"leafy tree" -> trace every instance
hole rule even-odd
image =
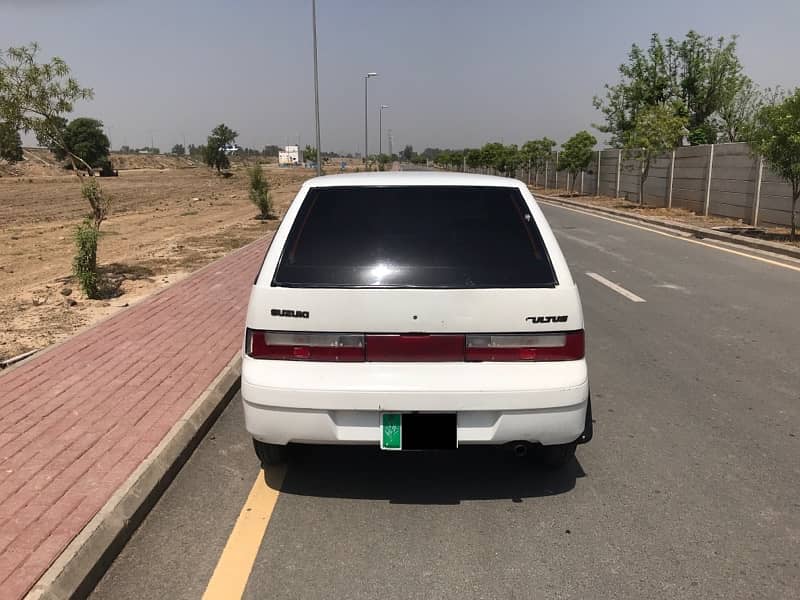
[[[675,115],[686,117],[691,139],[698,143],[716,142],[715,116],[730,98],[734,98],[749,80],[743,73],[743,69],[736,52],[736,35],[729,38],[721,37],[715,40],[690,30],[681,42],[669,37],[664,43],[657,34],[652,34],[649,47],[645,50],[634,44],[628,56],[628,61],[619,67],[621,81],[615,85],[606,85],[605,98],[594,97],[594,104],[605,116],[606,124],[597,126],[600,131],[610,133],[612,144],[624,147],[626,135],[634,128],[639,113],[652,106],[669,106]]]
[[[0,159],[3,159],[10,163],[14,163],[23,160],[22,143],[18,130],[10,123],[0,122]]]
[[[316,161],[316,148],[315,148],[307,144],[303,150],[303,156],[305,161]]]
[[[215,168],[219,174],[222,169],[228,169],[230,166],[230,162],[224,149],[226,145],[233,143],[239,134],[223,123],[214,128],[208,137],[204,152],[204,160],[209,167]]]
[[[39,51],[39,44],[33,43],[28,46],[14,47],[0,53],[0,119],[10,123],[25,132],[33,132],[42,145],[49,147],[56,146],[65,151],[77,175],[77,163],[84,163],[80,157],[69,151],[64,136],[66,121],[64,115],[72,112],[74,101],[92,99],[93,91],[89,88],[82,88],[75,79],[71,77],[69,67],[61,58],[55,57],[47,63],[38,63],[36,59]],[[91,165],[83,165],[91,173]]]
[[[550,157],[556,145],[555,141],[544,136],[543,138],[526,142],[520,150],[524,162],[529,162],[534,173],[538,173],[544,167],[545,163]]]
[[[177,144],[175,145],[174,145],[171,152],[173,155],[180,156],[184,156],[186,153],[185,147],[181,144]]]
[[[90,169],[101,167],[107,162],[110,150],[110,143],[102,128],[102,122],[95,119],[82,117],[75,119],[64,126],[61,133],[64,143],[63,147],[58,144],[51,143],[48,147],[53,153],[56,159],[62,161],[67,159],[71,154],[79,158],[82,165]]]
[[[93,98],[93,91],[89,88],[82,88],[70,74],[70,69],[63,59],[54,56],[49,62],[37,63],[39,47],[35,42],[27,46],[15,47],[0,52],[0,121],[12,124],[15,129],[33,133],[44,146],[58,148],[65,153],[78,179],[82,181],[78,166],[82,165],[90,175],[94,174],[93,167],[72,149],[66,138],[65,115],[72,113],[74,102]],[[100,225],[107,215],[110,198],[105,195],[96,180],[92,179],[82,186],[82,193],[92,208],[92,216],[86,222],[93,232],[80,230],[76,233],[77,261],[83,256],[95,257],[86,263],[90,269],[96,269],[96,251]],[[96,297],[96,286],[84,286],[84,290],[89,297]]]
[[[590,164],[592,159],[593,149],[597,142],[596,138],[587,131],[584,130],[576,134],[564,143],[562,151],[560,155],[560,166],[573,176],[572,188],[573,192],[578,173],[586,169]]]
[[[781,89],[760,88],[747,77],[744,82],[739,88],[726,93],[716,116],[716,125],[720,133],[720,140],[724,142],[745,142],[751,139],[757,116],[764,106],[774,104],[781,100],[782,96]]]
[[[792,241],[796,241],[796,228],[797,202],[800,197],[800,87],[781,102],[763,107],[758,113],[751,140],[754,147],[761,154],[772,169],[792,184],[791,230],[790,237]]]
[[[400,154],[400,158],[405,161],[410,161],[414,155],[414,151],[412,145],[406,145]]]
[[[465,151],[466,153],[466,163],[469,168],[473,169],[477,169],[483,166],[482,161],[482,155],[480,149],[470,149]]]
[[[625,139],[625,147],[630,155],[637,157],[639,162],[639,204],[643,205],[645,183],[649,174],[652,161],[659,155],[677,146],[685,133],[687,121],[686,117],[675,115],[671,107],[663,105],[656,105],[645,109],[638,114],[633,129],[627,132]]]
[[[127,154],[132,152],[132,149],[127,145],[122,145],[120,148],[120,153],[124,153]]]

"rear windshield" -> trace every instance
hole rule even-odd
[[[515,188],[481,187],[404,186],[400,187],[329,187],[310,190],[301,207],[288,238],[272,284],[287,287],[355,287],[492,288],[553,287],[557,281],[536,225],[519,191]]]

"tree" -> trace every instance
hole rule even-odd
[[[10,123],[15,129],[33,133],[42,144],[48,147],[56,147],[65,152],[75,174],[79,181],[83,181],[77,165],[82,165],[90,175],[94,174],[93,167],[71,149],[65,138],[65,115],[72,113],[74,102],[93,98],[93,91],[89,88],[82,88],[70,74],[69,66],[60,58],[56,57],[45,63],[37,63],[38,45],[34,43],[27,46],[15,47],[0,52],[0,121]],[[110,200],[93,178],[88,183],[82,183],[82,194],[92,207],[92,216],[84,222],[84,226],[92,227],[94,232],[78,231],[76,235],[77,256],[75,262],[96,270],[96,251],[100,225],[107,215]],[[88,297],[96,297],[97,286],[83,286]],[[88,256],[91,260],[82,260]],[[79,275],[77,268],[73,271]]]
[[[23,160],[23,156],[21,138],[17,129],[10,123],[4,122],[0,122],[0,159],[3,159],[10,163],[14,163]]]
[[[228,169],[231,165],[225,150],[225,146],[233,143],[239,134],[223,123],[214,128],[208,137],[204,153],[204,160],[209,167],[215,168],[219,174],[222,169]]]
[[[716,117],[717,128],[720,132],[720,142],[745,142],[751,139],[757,116],[764,106],[777,103],[782,97],[782,92],[780,88],[772,89],[768,88],[762,89],[746,77],[744,83],[737,89],[728,91],[725,95]]]
[[[303,156],[305,161],[316,161],[316,148],[315,148],[307,144],[303,150]]]
[[[561,168],[565,170],[573,176],[572,188],[573,192],[578,173],[585,170],[590,164],[592,159],[593,149],[597,142],[596,138],[587,131],[584,130],[576,134],[564,143],[562,151],[560,155],[560,162]]]
[[[797,202],[800,197],[800,87],[781,102],[763,107],[758,113],[751,139],[752,146],[761,154],[772,169],[792,184],[791,228],[790,239],[796,241],[796,228]]]
[[[40,143],[48,147],[58,147],[65,151],[77,175],[77,163],[83,163],[82,159],[70,151],[64,139],[66,120],[63,115],[71,113],[75,101],[91,99],[94,92],[89,88],[82,88],[74,78],[70,77],[70,69],[60,57],[53,57],[49,63],[36,63],[39,45],[34,43],[28,46],[14,47],[0,53],[0,118],[27,133],[33,131]],[[88,171],[92,173],[91,165],[84,164]]]
[[[477,169],[483,166],[482,161],[481,149],[470,149],[465,151],[466,155],[466,162],[467,166],[471,169]]]
[[[543,138],[529,141],[524,144],[520,150],[524,162],[528,162],[534,173],[538,173],[544,166],[546,161],[551,157],[554,147],[557,145],[555,141],[544,136]]]
[[[171,152],[173,155],[180,156],[184,156],[186,153],[185,147],[181,144],[177,144],[175,145],[174,145]]]
[[[260,213],[258,217],[262,220],[275,219],[273,212],[269,190],[269,184],[265,176],[262,168],[260,164],[256,164],[252,168],[248,169],[248,173],[250,184],[249,196],[251,200],[259,209]]]
[[[400,154],[400,158],[405,161],[410,161],[414,155],[414,151],[412,145],[406,145]]]
[[[132,149],[127,145],[122,145],[120,148],[119,152],[122,153],[127,154],[132,152]]]
[[[56,159],[62,161],[66,160],[70,154],[79,158],[82,165],[89,169],[102,167],[108,160],[110,149],[110,143],[102,128],[102,122],[96,119],[80,117],[75,119],[67,124],[65,119],[58,119],[64,146],[52,142],[47,146],[53,153]]]
[[[664,43],[657,34],[652,34],[649,47],[645,51],[634,43],[628,56],[628,62],[619,66],[621,81],[615,85],[606,85],[605,98],[594,97],[593,103],[605,116],[606,124],[596,126],[600,131],[611,134],[612,145],[624,146],[626,135],[634,128],[638,114],[651,106],[670,106],[675,115],[686,117],[691,139],[696,143],[714,143],[717,132],[714,119],[728,98],[734,97],[749,80],[743,73],[743,69],[736,52],[736,35],[729,38],[721,37],[716,40],[689,30],[684,40],[679,41],[669,38]]]
[[[627,132],[624,146],[630,155],[637,157],[639,162],[639,204],[643,205],[645,183],[649,174],[652,161],[659,155],[677,146],[686,131],[687,118],[675,115],[671,106],[657,105],[643,109],[637,116],[632,129]]]

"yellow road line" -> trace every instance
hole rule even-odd
[[[278,490],[270,488],[266,483],[263,470],[260,470],[225,546],[203,596],[203,600],[230,600],[242,597],[256,557],[279,494]]]
[[[635,228],[658,234],[664,236],[707,247],[772,265],[800,272],[800,267],[724,247],[694,239],[666,232],[602,215],[593,212],[565,206],[560,204],[537,199],[536,201],[552,206],[594,217]]]

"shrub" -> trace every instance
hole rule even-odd
[[[97,266],[97,244],[99,236],[99,230],[90,219],[86,218],[76,229],[74,237],[76,246],[76,254],[73,259],[73,274],[77,279],[81,288],[88,298],[97,298],[99,293]]]
[[[269,189],[269,184],[265,176],[262,168],[260,164],[258,164],[248,169],[248,173],[250,181],[250,187],[249,196],[251,200],[258,208],[260,212],[259,218],[266,220],[275,218],[273,213]]]
[[[81,192],[83,196],[89,203],[92,209],[93,225],[99,230],[100,225],[105,219],[108,214],[111,202],[111,197],[104,192],[94,177],[89,177],[82,185]]]

